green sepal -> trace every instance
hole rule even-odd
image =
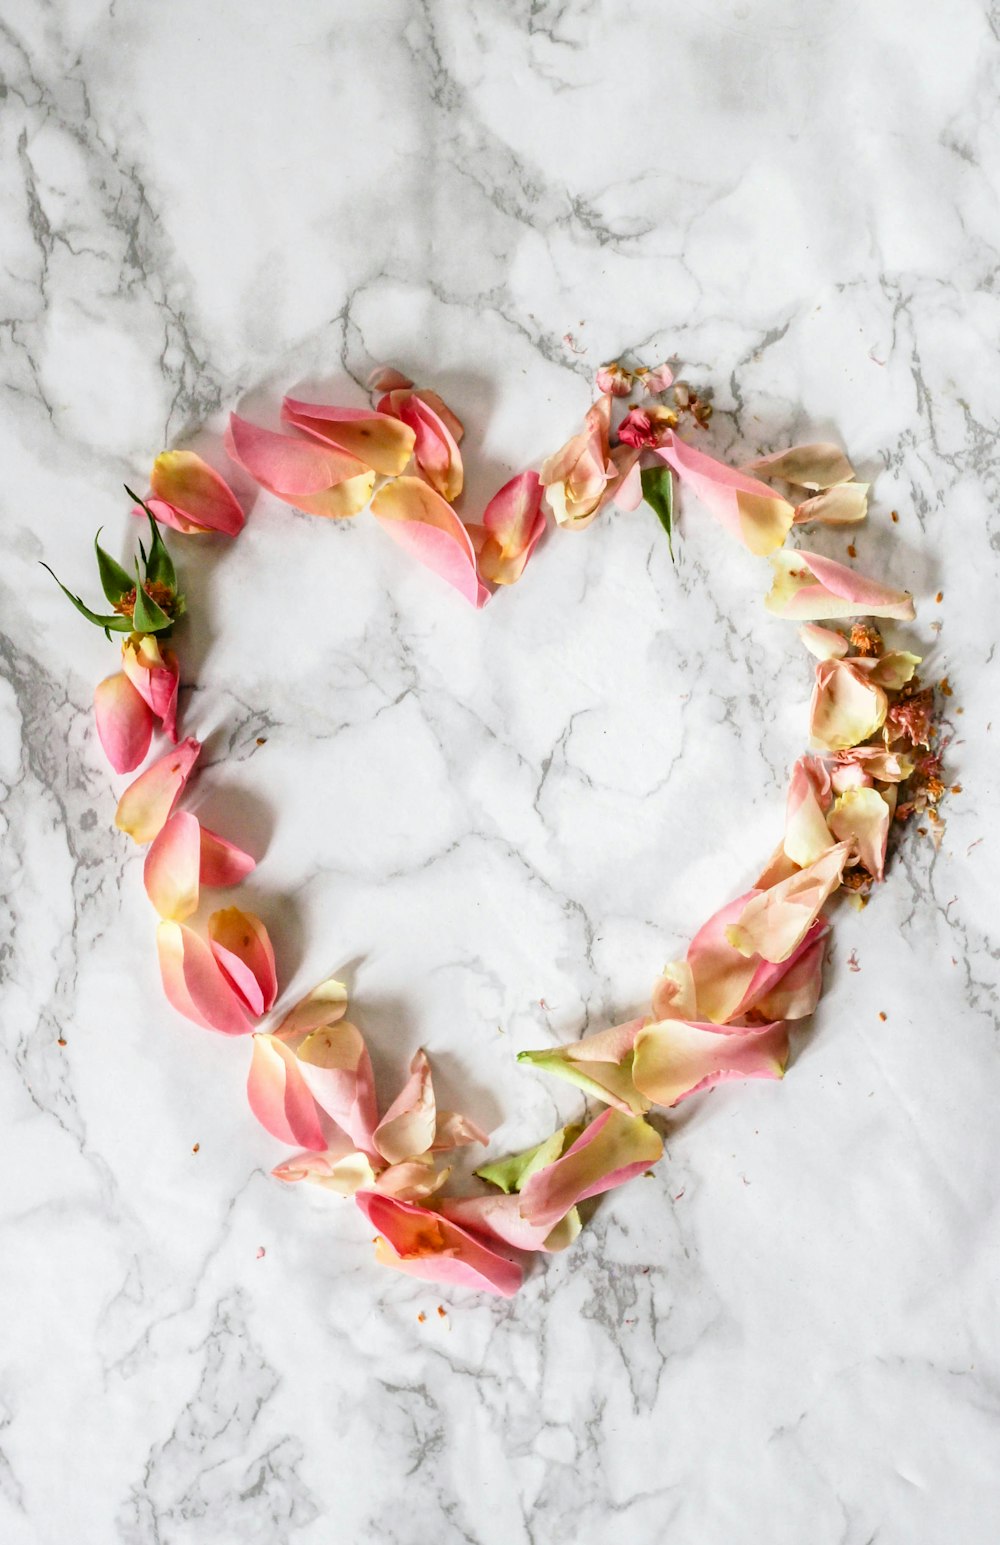
[[[667,536],[671,559],[674,560],[672,539],[673,501],[673,481],[671,469],[663,463],[659,465],[643,469],[640,474],[643,497],[655,512]]]
[[[133,588],[133,582],[127,571],[102,549],[98,540],[102,527],[95,536],[94,543],[101,583],[106,599],[114,605],[122,600]]]
[[[474,1172],[477,1176],[496,1186],[506,1194],[521,1190],[528,1179],[539,1170],[558,1159],[583,1131],[583,1123],[574,1123],[557,1130],[541,1143],[529,1149],[482,1166]]]
[[[146,579],[151,582],[159,582],[176,592],[177,579],[174,564],[160,534],[158,525],[147,506],[146,511],[151,526],[151,542],[148,556],[146,560]]]
[[[48,564],[42,562],[41,566],[47,570],[76,609],[91,623],[102,628],[106,633],[110,631],[125,632],[132,632],[132,624],[129,619],[119,614],[96,614],[79,597],[75,595],[60,581]]]
[[[136,566],[135,603],[133,612],[132,627],[135,632],[147,634],[160,632],[171,627],[173,619],[143,590],[137,559]]]

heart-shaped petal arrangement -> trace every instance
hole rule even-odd
[[[800,444],[732,470],[679,433],[704,434],[712,408],[664,366],[629,369],[616,362],[598,372],[598,395],[579,430],[537,470],[522,471],[497,492],[475,523],[461,520],[453,507],[463,488],[462,424],[440,397],[388,368],[374,373],[372,406],[350,407],[285,399],[282,433],[231,415],[226,451],[262,488],[306,513],[342,520],[369,508],[384,532],[477,608],[521,578],[551,516],[562,530],[585,529],[611,503],[628,512],[648,503],[673,545],[675,481],[753,554],[769,556],[774,572],[766,610],[801,623],[801,640],[816,659],[808,753],[791,770],[783,838],[753,888],[722,908],[696,931],[685,958],[668,964],[652,990],[649,1013],[570,1044],[521,1053],[520,1061],[572,1082],[604,1112],[552,1133],[526,1152],[485,1162],[456,1194],[448,1155],[489,1140],[467,1116],[437,1108],[430,1061],[418,1050],[400,1093],[380,1115],[368,1047],[347,1014],[348,990],[333,978],[320,984],[268,1029],[261,1026],[278,998],[278,969],[264,922],[231,904],[212,913],[204,936],[191,925],[203,888],[232,889],[254,868],[255,860],[179,806],[201,751],[197,738],[177,739],[179,660],[167,643],[186,609],[161,525],[195,542],[199,533],[239,534],[246,515],[225,480],[190,450],[166,451],[155,459],[146,500],[130,496],[150,530],[130,571],[94,542],[108,612],[96,612],[62,586],[86,619],[122,637],[120,670],[99,684],[94,698],[98,737],[116,773],[132,773],[146,760],[156,730],[170,743],[122,792],[114,821],[146,849],[144,885],[160,919],[157,942],[164,991],[173,1009],[199,1026],[252,1041],[248,1106],[267,1131],[293,1151],[273,1172],[284,1183],[307,1181],[354,1200],[377,1234],[377,1259],[413,1276],[510,1296],[520,1287],[529,1255],[569,1247],[583,1226],[581,1204],[647,1171],[663,1153],[663,1138],[648,1116],[722,1080],[782,1077],[789,1058],[789,1026],[812,1014],[820,995],[830,924],[825,911],[839,893],[860,906],[883,875],[891,828],[917,813],[940,841],[941,741],[934,723],[934,692],[917,678],[918,655],[885,645],[873,619],[912,620],[913,598],[820,554],[785,545],[792,528],[813,523],[838,527],[865,519],[868,494],[839,446]]]

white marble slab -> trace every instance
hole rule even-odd
[[[667,3],[309,3],[11,0],[0,35],[2,170],[2,885],[3,1173],[0,1533],[6,1545],[594,1545],[627,1540],[688,1545],[987,1545],[1000,1534],[998,1268],[995,652],[997,557],[998,13],[980,0]],[[226,410],[267,418],[294,384],[361,402],[355,383],[384,358],[433,383],[467,420],[470,514],[505,477],[559,445],[585,410],[593,367],[627,347],[649,363],[668,355],[716,395],[709,447],[734,458],[814,432],[839,437],[876,488],[858,564],[915,589],[931,674],[955,684],[949,820],[942,850],[912,841],[868,912],[841,916],[823,1007],[784,1084],[721,1088],[678,1112],[661,1168],[606,1201],[575,1250],[542,1266],[509,1304],[432,1289],[375,1267],[367,1228],[350,1205],[269,1178],[280,1151],[248,1114],[241,1097],[248,1051],[180,1022],[161,1000],[139,855],[110,829],[115,795],[91,728],[90,693],[114,651],[70,612],[36,560],[85,585],[94,528],[125,542],[120,492],[167,442],[217,448]],[[419,1042],[503,1149],[580,1108],[571,1091],[515,1066],[514,1053],[641,1008],[657,969],[760,864],[779,830],[785,770],[802,745],[809,667],[792,631],[763,614],[767,572],[689,505],[675,568],[648,510],[546,540],[521,586],[477,616],[401,556],[368,519],[335,528],[261,498],[237,544],[183,549],[192,616],[182,637],[185,727],[209,738],[197,808],[267,855],[247,891],[273,929],[290,997],[332,968],[346,970],[387,1091]]]

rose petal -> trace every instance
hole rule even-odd
[[[192,915],[198,908],[201,853],[201,829],[197,818],[189,812],[178,811],[171,815],[153,841],[146,854],[143,873],[146,892],[161,918],[180,922]]]
[[[219,888],[237,885],[256,867],[256,861],[248,854],[232,843],[206,828],[201,827],[200,839],[200,884],[210,888]]]
[[[583,432],[572,437],[555,454],[544,461],[540,471],[545,500],[559,525],[568,529],[585,529],[600,511],[609,496],[609,482],[618,475],[610,456],[610,397],[602,396],[588,411]]]
[[[179,667],[176,655],[169,649],[162,649],[155,635],[134,635],[122,641],[122,661],[123,671],[135,689],[147,703],[155,717],[161,719],[164,731],[172,741],[176,741],[176,711],[179,682]]]
[[[123,671],[106,678],[96,687],[94,703],[97,730],[102,747],[116,773],[130,772],[141,763],[148,751],[153,731],[153,715],[145,700]]]
[[[438,1111],[433,1142],[429,1151],[433,1153],[449,1152],[457,1148],[477,1144],[485,1146],[489,1139],[488,1135],[467,1117],[460,1113],[451,1111]]]
[[[377,1246],[376,1257],[381,1263],[425,1280],[489,1291],[505,1297],[513,1296],[523,1282],[523,1270],[520,1265],[493,1250],[466,1230],[437,1213],[419,1205],[371,1191],[359,1191],[354,1199],[371,1224],[382,1237]]]
[[[277,992],[277,983],[274,954],[266,928],[260,919],[235,907],[231,907],[214,912],[207,922],[212,953],[239,996],[253,1015],[258,1017],[273,1005]]]
[[[169,506],[184,524],[170,522],[180,529],[203,531],[216,531],[235,537],[243,527],[246,517],[234,494],[224,479],[198,455],[189,451],[170,451],[161,453],[154,462],[150,480],[150,486],[153,497]]]
[[[726,936],[730,944],[743,955],[750,956],[756,954],[766,961],[779,963],[789,958],[801,944],[829,896],[839,886],[850,851],[850,843],[840,842],[814,862],[768,890],[759,892],[746,903],[736,923],[726,928]]]
[[[478,558],[479,572],[484,579],[497,584],[510,584],[519,579],[531,553],[545,530],[545,516],[540,507],[542,490],[538,474],[530,470],[513,478],[494,495],[484,511],[482,524],[466,528]]]
[[[887,694],[860,669],[856,660],[830,659],[818,662],[815,673],[815,684],[810,704],[809,728],[811,744],[814,748],[834,751],[860,744],[876,732],[884,723],[888,707]]]
[[[394,367],[381,365],[374,368],[368,377],[367,384],[369,390],[388,393],[400,389],[405,389],[412,386],[413,382]]]
[[[427,391],[403,389],[391,392],[378,403],[378,412],[401,419],[414,433],[414,456],[419,472],[435,492],[448,502],[453,502],[461,492],[463,484],[463,466],[458,441],[461,437],[461,426],[436,394]]]
[[[320,983],[292,1008],[281,1022],[278,1032],[284,1039],[306,1035],[314,1031],[332,1026],[343,1018],[347,1011],[348,995],[345,985],[338,980],[331,977]]]
[[[372,511],[384,529],[397,543],[459,591],[472,606],[481,607],[489,598],[489,593],[479,581],[476,571],[475,553],[467,530],[442,497],[418,478],[400,477],[384,486],[372,500]]]
[[[352,409],[309,403],[286,396],[282,406],[282,418],[303,432],[337,448],[380,474],[394,477],[402,472],[413,452],[415,440],[414,429],[400,420],[372,409]]]
[[[825,817],[830,801],[830,778],[823,765],[814,758],[800,758],[795,764],[790,781],[786,805],[784,852],[802,869],[820,857],[834,843]]]
[[[225,441],[227,452],[263,487],[280,499],[307,513],[332,518],[350,517],[356,514],[367,504],[374,486],[375,474],[354,457],[335,449],[266,430],[231,413]]]
[[[625,370],[616,360],[599,368],[596,374],[596,386],[599,392],[615,397],[625,397],[629,395],[631,389],[632,379],[631,373]]]
[[[430,1064],[422,1049],[417,1051],[412,1060],[409,1080],[374,1131],[374,1142],[378,1151],[388,1163],[396,1163],[426,1153],[434,1142],[437,1121],[435,1099]]]
[[[793,520],[794,508],[764,484],[702,453],[669,432],[655,453],[670,466],[728,532],[756,554],[771,554],[784,540]]]
[[[517,1195],[490,1195],[460,1198],[445,1198],[440,1204],[440,1211],[444,1217],[476,1234],[497,1240],[506,1245],[529,1252],[542,1251],[550,1253],[567,1248],[581,1232],[582,1224],[578,1210],[574,1206],[555,1227],[538,1226],[522,1217]]]
[[[157,946],[163,986],[169,1002],[182,1015],[203,1027],[232,1035],[251,1033],[253,1024],[220,968],[207,944],[186,925],[171,921],[163,921],[158,925]]]
[[[315,994],[289,1015],[279,1028],[278,1037],[294,1049],[302,1075],[318,1104],[350,1138],[355,1147],[371,1155],[376,1153],[374,1134],[378,1119],[372,1065],[364,1039],[357,1027],[339,1015],[318,1026],[299,1041],[293,1024],[305,1021],[307,1005],[316,1003]]]
[[[532,1175],[520,1191],[520,1209],[523,1218],[541,1228],[552,1228],[579,1202],[616,1187],[646,1170],[662,1156],[663,1144],[659,1134],[641,1117],[624,1114],[616,1109],[608,1109],[593,1121],[562,1157]]]
[[[630,1114],[639,1114],[648,1109],[648,1103],[636,1089],[631,1076],[632,1055],[635,1038],[643,1023],[640,1018],[586,1037],[577,1042],[550,1049],[520,1052],[517,1060],[561,1077],[618,1110]]]
[[[275,1036],[258,1033],[253,1036],[253,1056],[247,1084],[247,1095],[251,1110],[266,1130],[280,1141],[312,1151],[326,1153],[329,1147],[321,1112],[303,1078],[294,1054]]]
[[[798,629],[800,638],[810,652],[818,659],[823,660],[835,658],[841,658],[847,654],[849,647],[848,639],[838,631],[824,628],[808,622]]]
[[[837,839],[850,845],[858,862],[877,880],[883,880],[887,839],[892,811],[882,794],[872,787],[854,787],[846,790],[838,795],[829,816],[829,829]]]
[[[673,374],[669,366],[664,362],[648,370],[640,368],[635,374],[643,389],[651,396],[659,395],[668,390],[673,383]]]
[[[366,1154],[353,1151],[340,1155],[335,1150],[322,1153],[310,1152],[300,1153],[274,1167],[272,1175],[287,1183],[309,1181],[342,1196],[352,1196],[360,1189],[368,1189],[375,1183],[375,1173]]]
[[[885,689],[897,691],[910,682],[918,665],[922,663],[922,658],[906,651],[890,651],[880,657],[854,661],[856,667],[866,673],[870,681]]]
[[[794,524],[801,525],[812,523],[835,525],[853,524],[867,518],[869,484],[848,482],[825,490],[821,493],[800,503],[795,509]]]
[[[826,620],[849,616],[870,616],[912,620],[915,614],[912,596],[907,592],[896,591],[866,578],[845,566],[816,554],[799,549],[774,552],[769,559],[774,570],[774,582],[764,604],[772,614],[799,621]]]
[[[520,1191],[532,1174],[560,1157],[583,1132],[583,1123],[571,1123],[553,1133],[539,1144],[516,1154],[492,1161],[478,1168],[475,1173],[478,1177],[497,1187],[505,1193]]]
[[[635,1077],[644,1094],[657,1105],[672,1106],[689,1095],[724,1080],[738,1078],[781,1078],[788,1059],[787,1027],[781,1022],[748,1029],[730,1029],[711,1024],[669,1020],[646,1026],[636,1039]]]
[[[729,928],[738,923],[748,903],[765,892],[763,880],[760,887],[737,898],[716,912],[697,933],[689,949],[687,959],[695,986],[697,1013],[697,1022],[708,1021],[722,1025],[756,1010],[763,997],[770,993],[813,941],[822,926],[818,920],[806,933],[797,949],[783,962],[771,962],[756,954],[744,956],[728,941]],[[791,877],[784,874],[766,884],[769,889]],[[802,872],[785,858],[792,877]]]
[[[186,784],[192,768],[201,750],[200,742],[189,737],[156,761],[128,786],[121,797],[115,815],[115,826],[141,844],[149,843],[163,827]]]
[[[698,1014],[694,977],[690,964],[686,961],[676,961],[668,964],[654,986],[652,994],[652,1015],[654,1020],[669,1018],[696,1019]]]
[[[855,476],[854,471],[840,447],[830,443],[801,444],[746,463],[748,471],[761,471],[768,478],[779,478],[802,488],[822,490],[850,481]]]

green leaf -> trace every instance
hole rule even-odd
[[[99,528],[94,540],[101,584],[107,600],[113,604],[120,602],[133,588],[133,582],[127,571],[102,549],[98,540],[101,533]]]
[[[47,570],[73,605],[87,620],[106,631],[129,632],[132,628],[131,620],[116,613],[103,615],[94,613],[79,597],[75,595],[60,581],[48,564],[42,562],[42,567]]]
[[[155,519],[147,508],[151,531],[151,543],[146,565],[146,577],[148,581],[162,583],[175,592],[177,583],[175,567],[161,536]]]
[[[136,560],[136,596],[132,622],[134,631],[141,633],[155,633],[172,627],[172,618],[143,590],[139,572],[139,564]]]
[[[672,540],[673,496],[673,483],[671,470],[667,465],[660,465],[644,469],[641,473],[641,482],[644,499],[655,512],[667,536],[671,559],[674,559]]]

